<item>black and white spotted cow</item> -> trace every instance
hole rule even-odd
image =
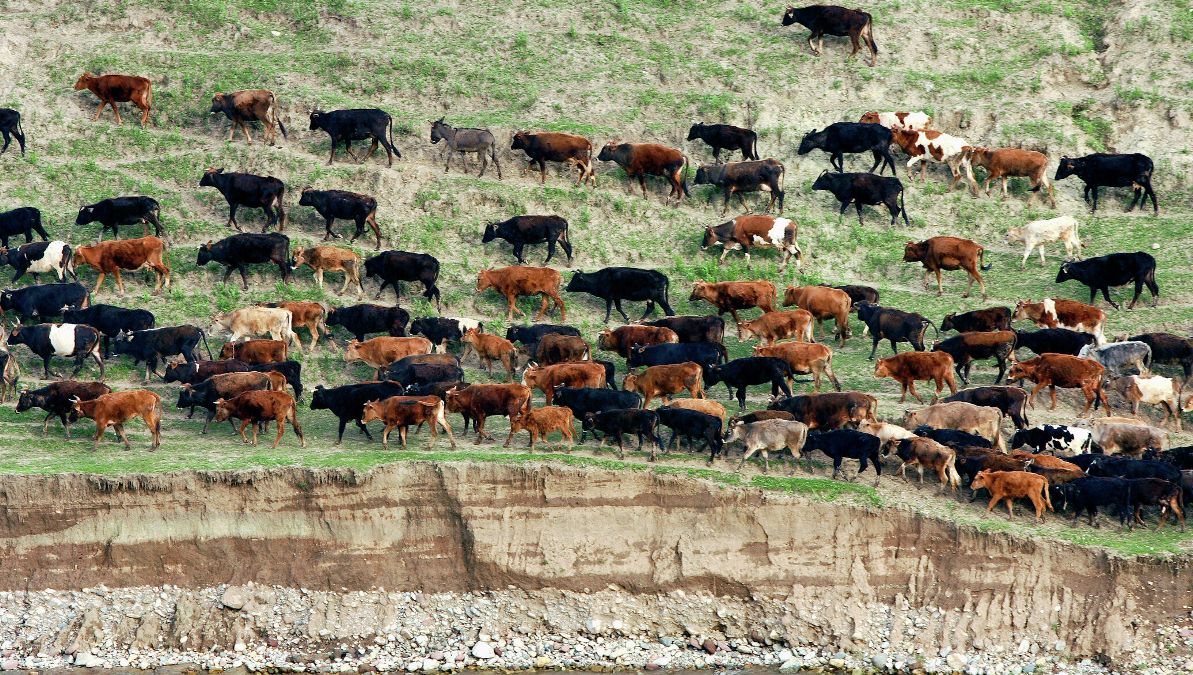
[[[77,276],[70,265],[73,254],[72,248],[66,242],[54,240],[29,243],[9,249],[0,249],[0,263],[8,265],[17,271],[11,281],[15,282],[27,273],[32,274],[35,282],[39,279],[38,275],[44,273],[55,273],[59,281],[63,281],[67,273],[77,281]]]
[[[1069,456],[1092,452],[1093,443],[1091,431],[1080,427],[1060,425],[1042,424],[1031,428],[1018,430],[1012,437],[1010,446],[1013,450],[1025,446],[1038,453],[1049,453],[1061,456]]]
[[[483,323],[474,319],[438,317],[423,317],[411,322],[410,329],[410,335],[421,335],[431,341],[434,346],[434,351],[438,353],[445,352],[449,342],[459,342],[467,330],[475,328],[480,332],[484,332]]]
[[[10,345],[24,344],[35,354],[43,359],[45,379],[52,378],[49,368],[52,356],[75,358],[75,368],[71,375],[72,378],[79,373],[86,358],[91,357],[99,367],[101,382],[104,376],[104,364],[100,354],[101,338],[100,332],[90,326],[68,323],[55,324],[45,323],[29,326],[15,326],[9,336],[8,341]]]

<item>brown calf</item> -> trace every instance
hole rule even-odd
[[[978,282],[984,299],[986,295],[986,289],[980,271],[989,270],[993,265],[979,265],[980,260],[984,262],[984,248],[972,241],[950,236],[938,236],[919,242],[906,242],[903,262],[920,262],[925,269],[925,284],[928,284],[928,275],[934,272],[936,276],[939,296],[943,293],[941,271],[963,269],[969,274],[969,283],[963,297],[968,297],[974,281]]]
[[[717,308],[719,316],[727,312],[731,313],[735,322],[741,324],[737,311],[757,307],[764,312],[773,312],[776,293],[774,284],[767,281],[731,281],[729,282],[696,282],[689,298],[690,302],[705,300]]]
[[[520,130],[513,134],[511,150],[523,150],[529,158],[530,170],[537,163],[540,171],[541,183],[545,183],[546,161],[561,162],[576,166],[579,173],[576,186],[587,180],[595,187],[596,179],[592,164],[592,143],[582,136],[559,132],[532,132]]]
[[[402,447],[407,448],[407,434],[409,425],[430,424],[431,439],[427,449],[433,449],[437,436],[437,427],[441,427],[446,433],[454,449],[456,444],[452,430],[446,421],[444,413],[444,401],[436,396],[394,396],[380,401],[372,401],[365,404],[361,420],[363,424],[379,420],[383,421],[385,426],[382,435],[383,449],[388,451],[388,437],[394,428],[398,429]]]
[[[1052,455],[1044,454],[1038,454],[1016,449],[1011,451],[1011,456],[1020,459],[1027,460],[1031,460],[1031,466],[1054,470],[1075,471],[1084,472],[1079,466]]]
[[[463,336],[462,341],[472,346],[488,373],[492,372],[492,361],[496,360],[501,362],[508,374],[510,381],[513,381],[514,371],[517,366],[516,359],[516,349],[512,342],[498,336],[486,333],[481,333],[475,328],[469,328]]]
[[[86,71],[75,83],[74,90],[79,91],[87,88],[102,101],[93,118],[93,122],[98,120],[105,106],[111,105],[118,124],[122,123],[117,103],[132,102],[142,110],[141,123],[143,127],[147,124],[152,104],[152,91],[151,82],[145,77],[112,74],[96,76]]]
[[[1041,301],[1021,300],[1017,302],[1012,318],[1016,320],[1028,319],[1040,326],[1051,328],[1059,327],[1079,331],[1087,332],[1095,336],[1100,344],[1104,341],[1103,331],[1106,319],[1104,310],[1076,301],[1059,298],[1046,298]]]
[[[574,444],[574,418],[572,410],[566,407],[552,406],[539,407],[526,410],[522,415],[511,417],[511,435],[506,441],[503,447],[509,447],[513,433],[524,430],[529,431],[529,449],[533,451],[537,438],[541,436],[545,442],[547,434],[554,431],[562,432],[561,444],[570,445]]]
[[[1008,382],[1027,378],[1037,384],[1028,395],[1028,404],[1032,406],[1036,393],[1046,386],[1050,388],[1051,400],[1050,410],[1056,408],[1056,388],[1080,388],[1085,396],[1086,403],[1080,416],[1084,416],[1090,412],[1091,405],[1100,404],[1103,399],[1102,384],[1105,368],[1100,364],[1092,360],[1069,355],[1048,353],[1029,360],[1013,364],[1008,375]]]
[[[1009,514],[1013,517],[1013,499],[1018,498],[1029,498],[1035,508],[1037,522],[1042,522],[1045,509],[1054,511],[1048,491],[1048,482],[1045,477],[1025,471],[997,471],[983,470],[978,472],[971,484],[971,489],[987,488],[993,494],[986,511],[990,512],[998,502],[1005,500]]]
[[[877,362],[874,375],[879,378],[890,377],[900,383],[902,392],[900,403],[904,402],[909,391],[914,398],[922,403],[922,399],[915,390],[914,381],[935,381],[936,389],[932,400],[935,404],[943,388],[943,384],[947,383],[952,394],[957,392],[953,369],[954,365],[952,357],[945,352],[904,352],[891,357],[882,358]]]
[[[789,342],[767,346],[757,345],[753,351],[753,356],[761,356],[779,358],[788,364],[793,374],[811,374],[814,382],[814,391],[819,393],[822,375],[826,375],[837,391],[841,391],[841,385],[832,369],[833,350],[823,344],[812,343]]]
[[[304,327],[311,333],[311,349],[316,347],[321,331],[329,336],[331,332],[325,322],[326,310],[321,303],[306,301],[281,301],[279,302],[260,303],[259,306],[284,309],[290,312],[292,319],[292,329]]]
[[[380,379],[382,370],[390,364],[408,356],[419,354],[430,354],[432,349],[432,343],[424,337],[397,337],[383,336],[370,339],[363,342],[352,340],[348,343],[343,357],[345,362],[362,361],[378,370],[376,378]]]
[[[231,141],[237,128],[241,130],[247,142],[251,145],[252,141],[246,122],[259,121],[263,124],[266,141],[269,145],[275,145],[277,140],[277,128],[281,127],[282,135],[286,136],[286,128],[279,118],[276,98],[272,90],[257,89],[214,94],[210,113],[224,113],[232,123],[226,140]]]
[[[1036,151],[1008,148],[974,147],[970,153],[970,161],[972,165],[986,169],[988,175],[982,187],[989,197],[991,181],[1001,179],[1003,199],[1008,197],[1008,177],[1025,177],[1031,180],[1031,194],[1028,200],[1029,205],[1041,188],[1046,189],[1052,208],[1056,208],[1053,188],[1046,175],[1048,160],[1046,155]]]
[[[277,426],[277,435],[271,448],[277,448],[284,433],[285,421],[289,421],[295,433],[299,438],[301,447],[305,448],[305,439],[297,418],[297,407],[294,399],[287,391],[259,390],[246,392],[228,400],[217,399],[215,420],[220,423],[234,416],[242,421],[238,431],[244,443],[251,443],[244,433],[245,428],[251,424],[253,430],[251,444],[256,446],[258,439],[258,422],[275,421]]]
[[[349,250],[333,246],[322,245],[308,248],[297,248],[293,250],[293,267],[296,269],[305,263],[314,270],[314,277],[319,288],[323,289],[323,278],[324,272],[341,272],[345,274],[344,281],[338,293],[343,294],[350,284],[356,285],[359,290],[358,294],[363,294],[363,287],[360,274],[361,260],[359,254]]]
[[[692,361],[679,364],[649,366],[640,374],[629,373],[623,381],[623,390],[640,393],[644,398],[642,407],[646,408],[654,397],[661,396],[665,404],[669,404],[671,396],[686,390],[692,398],[705,398],[702,386],[702,367]]]
[[[581,337],[554,333],[550,333],[542,337],[533,356],[537,364],[543,366],[576,361],[587,361],[591,359],[590,346]]]
[[[814,319],[812,337],[814,341],[816,325],[822,320],[833,319],[836,323],[839,342],[843,346],[849,335],[849,320],[852,302],[848,293],[839,289],[820,286],[803,286],[799,287],[788,287],[785,292],[783,306],[797,306],[811,313]]]
[[[923,485],[924,467],[937,471],[941,490],[950,489],[955,492],[960,488],[961,479],[956,469],[956,455],[955,451],[929,438],[916,436],[902,439],[891,439],[884,443],[884,455],[893,449],[902,462],[897,473],[905,479],[905,470],[910,465],[917,469],[920,484]]]
[[[166,246],[163,240],[154,236],[146,236],[141,238],[103,242],[93,245],[83,245],[76,247],[70,264],[72,271],[82,264],[90,266],[97,270],[98,274],[93,294],[98,294],[106,274],[114,274],[119,293],[123,295],[125,291],[121,271],[136,271],[146,268],[152,269],[155,275],[154,294],[158,294],[164,286],[169,289],[171,278],[170,268],[162,261]]]
[[[223,345],[220,352],[220,359],[235,359],[251,365],[255,365],[285,361],[288,357],[288,343],[280,340],[264,339],[253,339],[241,342],[228,342]]]
[[[96,426],[96,434],[92,450],[97,450],[99,442],[108,426],[112,426],[119,438],[123,441],[126,450],[131,449],[131,445],[124,431],[124,424],[136,417],[140,417],[146,424],[151,434],[152,440],[150,451],[156,450],[160,445],[161,423],[161,397],[156,393],[145,390],[134,390],[108,393],[91,400],[82,400],[78,397],[74,398],[74,411],[79,415],[93,419]]]
[[[566,322],[566,309],[559,292],[561,281],[561,274],[555,269],[524,266],[512,266],[481,271],[478,275],[476,291],[481,292],[489,288],[493,288],[506,297],[508,303],[507,322],[512,322],[515,312],[524,316],[526,313],[516,307],[516,297],[541,295],[541,306],[535,317],[536,322],[547,314],[549,297],[561,311],[561,320]]]
[[[738,336],[740,341],[757,338],[767,345],[773,344],[776,340],[791,338],[801,342],[811,342],[813,338],[813,317],[811,313],[803,309],[767,312],[755,320],[738,323]]]
[[[629,356],[629,348],[636,344],[646,346],[665,343],[678,343],[679,339],[676,333],[668,328],[634,324],[619,327],[613,330],[605,329],[598,335],[598,348],[602,350],[613,351],[624,358]]]
[[[547,406],[552,403],[556,387],[560,385],[576,387],[603,388],[607,385],[604,365],[591,362],[569,362],[546,366],[531,365],[523,372],[522,385],[532,389],[537,388],[543,392]]]
[[[510,383],[508,384],[474,384],[448,390],[445,395],[446,405],[448,410],[465,414],[467,418],[473,419],[477,435],[475,443],[480,444],[483,438],[493,438],[483,430],[487,416],[506,416],[512,419],[530,409],[531,389],[521,384]],[[509,438],[513,435],[512,429]]]

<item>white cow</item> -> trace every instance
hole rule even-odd
[[[1021,269],[1025,269],[1026,262],[1034,248],[1038,248],[1041,265],[1045,264],[1044,243],[1062,242],[1066,252],[1066,259],[1081,259],[1080,250],[1083,246],[1079,238],[1079,222],[1071,216],[1061,216],[1056,218],[1033,221],[1024,225],[1010,228],[1005,237],[1006,243],[1024,242],[1025,250],[1021,264]]]
[[[292,315],[290,311],[281,308],[249,307],[236,310],[216,317],[211,328],[221,328],[231,333],[230,342],[236,342],[244,338],[268,334],[272,339],[293,342],[298,350],[302,352],[302,343],[292,329]]]
[[[1131,375],[1110,380],[1107,387],[1121,394],[1131,405],[1132,416],[1138,417],[1139,403],[1164,406],[1164,418],[1161,422],[1161,426],[1166,424],[1170,415],[1175,419],[1175,426],[1179,432],[1182,428],[1181,423],[1180,384],[1171,378],[1156,375],[1148,376]],[[1185,403],[1185,408],[1193,408],[1193,396]]]
[[[923,112],[879,112],[871,111],[865,113],[859,121],[863,123],[874,123],[879,124],[889,129],[902,129],[912,131],[929,129],[932,120],[930,116]]]

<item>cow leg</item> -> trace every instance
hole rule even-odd
[[[1133,309],[1139,298],[1142,292],[1144,282],[1141,277],[1137,277],[1135,281],[1135,288],[1134,295],[1131,301],[1128,305],[1127,309]]]
[[[229,216],[227,224],[235,229],[239,232],[242,231],[235,217],[238,206],[236,203],[229,203]]]
[[[240,121],[239,124],[241,130],[248,144],[252,146],[252,139],[249,133],[247,126],[244,121]]]
[[[623,318],[626,323],[629,323],[628,315],[625,313],[623,308],[621,304],[621,298],[615,298],[613,301],[616,308],[619,313]]]
[[[1092,193],[1092,212],[1096,212],[1099,195],[1100,187],[1095,185],[1091,189],[1087,186],[1087,190]]]
[[[247,268],[245,264],[241,263],[236,266],[242,278],[242,284],[243,290],[247,291],[248,287]],[[225,279],[226,282],[226,276]]]
[[[938,297],[943,294],[942,281],[942,272],[940,268],[937,268],[935,271],[938,289]],[[968,297],[968,288],[967,291],[962,297]]]
[[[1056,385],[1049,385],[1050,392],[1051,402],[1050,410],[1055,410],[1056,406]]]
[[[863,204],[859,201],[854,202],[859,220],[859,225],[864,225],[863,218]],[[848,203],[842,207],[842,214],[847,207]],[[892,226],[894,223],[894,219],[892,216]]]
[[[882,338],[876,334],[872,334],[873,342],[872,347],[872,351],[868,358],[870,360],[874,360],[876,355],[876,351],[879,344]]]
[[[1094,304],[1094,298],[1098,290],[1100,290],[1105,300],[1115,309],[1120,309],[1119,305],[1113,301],[1109,293],[1109,286],[1104,286],[1099,289],[1091,289],[1091,297],[1090,304]],[[1137,300],[1138,295],[1136,297]]]
[[[102,100],[93,118],[92,122],[98,121],[99,118],[104,108],[108,103]],[[115,106],[113,103],[113,109]]]

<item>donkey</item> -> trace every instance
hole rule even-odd
[[[457,129],[444,122],[444,117],[432,122],[431,133],[431,143],[436,144],[441,140],[445,140],[450,150],[447,154],[447,161],[445,165],[445,173],[449,171],[451,155],[456,152],[461,153],[461,161],[464,173],[467,173],[466,153],[477,153],[481,163],[480,176],[484,176],[489,157],[495,165],[499,179],[503,179],[496,151],[496,140],[492,133],[486,129],[465,128]]]

